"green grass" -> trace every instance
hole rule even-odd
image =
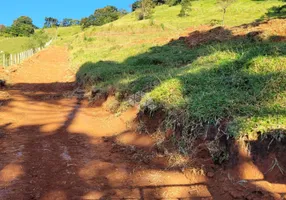
[[[8,38],[1,37],[0,38],[0,52],[2,51],[6,53],[4,54],[12,54],[21,52],[27,49],[27,46],[29,42],[29,38],[27,37]],[[0,56],[0,67],[2,64],[3,60],[2,53]]]
[[[18,37],[16,38],[0,38],[0,51],[3,51],[10,54],[11,53],[18,53],[23,51],[27,49],[25,48],[29,41],[29,38],[27,37]]]
[[[95,86],[101,88],[116,87],[118,100],[124,101],[124,97],[142,90],[146,93],[141,102],[141,108],[153,112],[160,109],[167,113],[166,124],[169,128],[176,128],[183,121],[188,122],[182,125],[181,130],[189,134],[190,130],[200,132],[200,128],[196,129],[197,125],[215,124],[219,121],[226,119],[230,121],[228,128],[228,133],[237,136],[245,134],[254,135],[259,132],[263,133],[278,130],[286,130],[286,56],[286,43],[275,43],[270,41],[256,42],[246,39],[236,40],[220,43],[210,43],[191,49],[186,46],[182,41],[169,42],[171,38],[178,38],[189,27],[208,23],[214,19],[220,19],[221,14],[214,0],[207,0],[193,2],[193,11],[188,18],[177,18],[180,6],[173,7],[161,6],[156,8],[153,20],[136,21],[134,13],[128,15],[117,21],[102,27],[92,27],[82,32],[68,34],[58,40],[56,44],[68,44],[71,55],[71,63],[73,70],[77,71],[77,80],[82,82],[87,86]],[[262,1],[240,0],[229,8],[225,25],[230,26],[253,22],[264,16],[268,9],[274,6],[281,5],[282,1]]]
[[[257,131],[266,132],[276,128],[286,128],[286,66],[286,44],[270,43],[269,42],[254,44],[246,40],[227,42],[223,44],[210,44],[191,50],[181,42],[177,42],[160,47],[154,47],[146,53],[131,57],[122,62],[101,61],[96,63],[88,62],[81,67],[77,75],[77,79],[87,81],[91,84],[103,88],[112,85],[125,95],[143,91],[148,92],[141,104],[146,105],[145,101],[152,101],[156,109],[163,109],[168,113],[180,112],[182,110],[187,110],[189,119],[198,122],[215,124],[218,120],[234,118],[229,130],[232,135],[239,135],[245,133],[252,134]]]
[[[196,26],[208,24],[213,20],[222,20],[222,14],[220,10],[220,7],[216,4],[216,0],[204,0],[202,1],[192,1],[192,10],[187,17],[178,17],[181,7],[180,5],[176,6],[170,7],[166,5],[156,7],[153,16],[153,20],[158,24],[163,24],[170,28],[175,29],[182,29],[187,28],[191,26]],[[281,1],[274,0],[272,1],[262,1],[242,0],[238,0],[232,5],[228,9],[226,15],[225,24],[229,26],[233,26],[240,25],[246,23],[250,23],[258,19],[271,8],[275,6],[286,4]],[[114,23],[115,26],[124,26],[133,25],[137,21],[135,12],[122,18]],[[143,21],[139,23],[147,23]]]
[[[22,52],[35,47],[39,47],[40,45],[35,38],[40,38],[36,36],[35,37],[36,34],[34,35],[30,37],[8,37],[10,38],[4,37],[0,37],[0,51],[6,52],[4,53],[6,54],[14,54]],[[64,33],[63,34],[64,37],[67,37],[73,33],[73,30],[80,30],[80,28],[78,27],[72,27],[70,28],[64,28],[66,29],[60,28],[59,27],[58,32],[60,34]],[[54,38],[56,34],[56,29],[45,29],[46,33],[48,33],[48,37],[50,38]],[[0,65],[2,65],[2,55],[1,53],[0,60]],[[36,33],[39,33],[40,29],[38,29],[37,31],[36,29]],[[46,39],[41,39],[45,41],[42,42],[46,42]]]
[[[9,54],[12,54],[21,52],[27,50],[27,47],[29,42],[29,38],[27,37],[9,37],[11,38],[0,37],[0,51],[3,51]],[[79,33],[81,30],[82,29],[78,26],[74,26],[74,27],[61,28],[55,29],[54,28],[50,29],[45,29],[45,30],[49,35],[50,37],[54,37],[57,30],[57,36],[60,38],[58,39],[60,39],[64,37],[66,40],[68,37],[72,37],[75,34]]]
[[[81,27],[79,26],[72,26],[70,27],[63,27],[55,28],[45,29],[48,34],[52,37],[58,36],[57,37],[57,44],[68,44],[72,42],[73,36],[81,32]]]

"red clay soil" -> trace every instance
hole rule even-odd
[[[224,169],[214,165],[204,167],[205,174],[194,168],[189,167],[182,170],[171,168],[157,161],[162,158],[164,159],[164,155],[155,151],[153,147],[157,141],[146,135],[136,133],[130,126],[135,119],[138,111],[135,107],[118,117],[108,112],[106,106],[109,100],[99,107],[89,107],[88,103],[83,99],[80,91],[75,90],[74,75],[68,69],[68,54],[67,49],[60,47],[51,47],[37,54],[19,66],[14,66],[9,79],[9,87],[0,90],[0,200],[29,200],[33,199],[48,200],[97,199],[171,199],[282,199],[286,191],[286,186],[283,177],[276,168],[270,171],[267,175],[276,172],[276,176],[282,176],[277,183],[267,179],[264,169],[272,167],[259,168],[246,154],[241,153],[240,159],[232,169]]]
[[[212,41],[224,41],[237,38],[246,37],[256,40],[262,40],[267,39],[279,42],[282,41],[286,41],[286,19],[274,19],[269,21],[261,22],[257,22],[243,25],[235,27],[218,27],[206,26],[206,25],[195,28],[190,28],[187,30],[186,37],[184,38],[188,46],[193,47]]]

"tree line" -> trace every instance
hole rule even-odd
[[[0,36],[9,37],[29,37],[35,33],[35,29],[38,29],[38,27],[34,25],[32,20],[30,17],[26,16],[21,16],[12,22],[14,23],[10,26],[5,26],[0,24]],[[44,27],[42,28],[62,27],[74,26],[75,25],[80,25],[80,20],[73,19],[69,18],[65,18],[61,21],[55,18],[51,17],[45,17]]]
[[[83,27],[81,28],[86,28],[90,26],[100,26],[114,21],[127,14],[128,13],[126,10],[122,9],[121,10],[117,8],[114,6],[107,6],[103,8],[96,9],[93,14],[87,17],[85,17],[81,19],[80,24]]]
[[[136,0],[131,6],[132,12],[137,12],[138,14],[138,19],[140,20],[147,19],[151,17],[153,12],[153,8],[158,5],[169,4],[167,5],[174,6],[180,4],[182,5],[182,10],[180,15],[187,15],[187,12],[190,8],[190,1],[193,1],[191,0]],[[88,27],[91,26],[101,26],[107,23],[113,22],[113,21],[117,20],[128,13],[125,9],[120,10],[114,6],[107,6],[103,8],[96,9],[93,14],[88,16],[81,19],[80,24],[81,25],[83,29]]]
[[[49,17],[45,17],[44,28],[61,27],[66,27],[80,25],[80,20],[69,18],[65,18],[61,21],[60,22],[57,18]]]

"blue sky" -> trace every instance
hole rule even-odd
[[[76,19],[80,19],[93,13],[95,9],[103,7],[107,5],[113,5],[121,9],[122,8],[130,11],[130,5],[136,0],[51,0],[47,1],[37,0],[7,0],[3,1],[1,0],[0,23],[8,26],[12,24],[14,19],[20,16],[27,16],[31,17],[35,25],[41,27],[43,26],[45,17],[54,17],[60,20],[66,17]]]

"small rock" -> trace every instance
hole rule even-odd
[[[207,172],[207,177],[212,178],[213,178],[215,174],[212,172]]]

